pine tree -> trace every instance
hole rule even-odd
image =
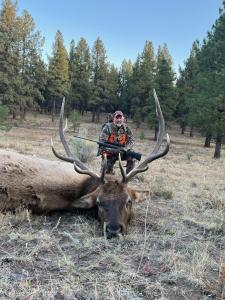
[[[111,64],[108,69],[107,76],[106,74],[107,84],[107,96],[104,102],[103,101],[104,109],[105,111],[110,112],[120,109],[121,109],[119,106],[119,73],[116,67],[112,64]]]
[[[224,83],[225,79],[225,59],[224,55],[225,43],[225,1],[223,7],[220,11],[220,15],[200,47],[199,48],[195,56],[191,55],[183,71],[185,75],[184,80],[185,78],[184,86],[186,87],[185,94],[186,99],[185,100],[188,106],[188,123],[197,126],[200,130],[205,132],[206,136],[214,136],[216,140],[216,145],[214,155],[215,158],[219,158],[221,149],[222,139],[225,134],[225,129],[224,125],[225,117],[225,87]]]
[[[130,111],[132,117],[137,127],[138,128],[139,128],[141,121],[141,113],[142,109],[141,104],[142,95],[141,76],[141,71],[140,73],[141,67],[141,57],[139,53],[133,66],[133,70],[132,77],[130,81],[129,90],[129,96],[131,104]]]
[[[118,108],[125,112],[126,115],[130,116],[130,112],[131,104],[129,92],[131,83],[131,79],[133,74],[133,65],[130,59],[128,61],[124,59],[121,66],[119,73],[119,77],[118,96]]]
[[[157,63],[155,79],[155,86],[157,94],[159,98],[161,107],[164,115],[164,117],[167,122],[173,119],[173,115],[175,110],[176,102],[176,92],[174,84],[175,78],[171,63],[172,61],[166,46],[165,45],[162,49],[159,47],[157,55]],[[154,110],[152,107],[148,120],[150,125],[154,125],[155,121],[154,113],[153,115]],[[155,140],[157,135],[157,125],[155,125]]]
[[[140,56],[139,54],[134,65],[132,80],[131,79],[132,85],[130,86],[131,104],[131,111],[135,120],[137,127],[139,127],[141,121],[145,120],[149,113],[151,108],[151,102],[154,102],[151,91],[153,90],[154,84],[155,61],[153,45],[151,41],[146,41],[144,48]]]
[[[77,109],[83,114],[88,108],[88,103],[90,98],[91,90],[90,82],[91,70],[90,53],[88,45],[85,39],[81,38],[76,48],[73,40],[71,43],[69,63],[70,77],[69,101],[72,109]]]
[[[46,76],[41,57],[41,50],[43,46],[44,41],[39,32],[35,32],[35,24],[33,19],[31,15],[25,10],[20,18],[19,16],[20,40],[20,55],[21,61],[20,74],[21,78],[20,95],[20,107],[21,117],[25,118],[26,109],[38,106],[38,101],[43,101],[43,95],[42,93],[44,89],[43,86]],[[40,70],[43,77],[39,83],[38,81],[40,79]],[[38,70],[35,69],[38,68]]]
[[[69,59],[69,67],[68,65],[69,71],[69,81],[71,81],[73,74],[73,67],[75,60],[75,48],[76,48],[74,39],[72,39],[70,43]]]
[[[106,55],[106,51],[103,43],[101,39],[98,37],[93,46],[92,51],[92,94],[89,102],[89,106],[92,112],[92,122],[99,121],[99,117],[100,111],[104,110],[104,103],[106,100],[108,95],[107,86],[107,78],[106,80],[108,69],[108,64],[106,60],[107,59]]]
[[[41,108],[43,110],[45,106],[46,102],[45,96],[46,92],[47,76],[47,67],[42,58],[39,54],[34,54],[36,55],[32,55],[32,64],[30,67],[30,74],[32,74],[33,82],[33,92],[32,94],[35,107]]]
[[[68,94],[69,82],[68,55],[64,45],[64,41],[62,33],[58,30],[55,37],[55,41],[53,45],[53,50],[52,57],[49,58],[48,76],[47,85],[47,94],[50,100],[51,109],[52,113],[52,121],[54,121],[56,106],[60,107],[60,102],[62,98]]]
[[[19,21],[17,15],[17,5],[10,0],[5,0],[2,4],[2,9],[0,12],[0,98],[1,102],[9,107],[10,111],[14,118],[15,118],[19,110],[19,104],[20,96],[18,92],[20,89],[21,84],[20,71],[20,57],[19,53],[20,49],[19,30]]]
[[[41,37],[39,32],[35,32],[35,24],[30,14],[26,11],[24,11],[21,17],[17,16],[17,9],[16,4],[9,0],[5,0],[3,3],[3,7],[0,16],[0,97],[2,102],[8,106],[14,118],[19,112],[24,119],[27,108],[36,107],[38,106],[38,101],[43,101],[43,94],[44,90],[43,83],[45,76],[44,72],[42,72],[41,82],[38,74],[40,71],[40,65],[44,63],[41,60],[41,49],[43,45],[43,40]]]
[[[225,99],[224,95],[225,91],[224,81],[225,77],[225,59],[224,55],[225,43],[225,4],[223,4],[223,9],[220,10],[220,15],[213,26],[211,31],[208,34],[202,46],[201,52],[199,56],[200,66],[200,74],[198,82],[199,90],[198,106],[199,108],[199,117],[201,121],[201,127],[205,127],[216,139],[216,145],[214,155],[215,158],[220,158],[222,139],[225,133],[224,120],[225,122]]]
[[[144,120],[147,116],[151,110],[152,106],[154,102],[152,91],[154,87],[155,63],[156,64],[154,55],[154,51],[152,42],[146,41],[146,43],[144,49],[142,53],[142,58],[140,68],[140,75],[141,81],[140,83],[142,92],[141,99],[142,99],[141,104],[142,109],[141,114],[142,119]]]
[[[186,60],[184,70],[180,69],[180,76],[177,81],[177,102],[175,116],[177,120],[181,127],[183,133],[186,126],[188,125],[192,128],[198,126],[198,121],[195,116],[196,106],[196,94],[198,93],[197,88],[197,80],[199,73],[198,57],[199,49],[199,42],[195,41],[192,46],[189,58]]]

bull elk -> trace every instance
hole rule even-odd
[[[55,156],[61,160],[71,163],[71,165],[36,158],[23,155],[10,151],[0,150],[0,210],[13,210],[21,206],[29,209],[34,212],[42,213],[57,210],[73,210],[73,208],[87,208],[98,207],[98,216],[101,223],[104,226],[107,239],[127,232],[127,226],[131,216],[132,210],[132,205],[137,198],[137,192],[128,186],[128,182],[139,173],[147,171],[150,163],[155,160],[166,155],[169,150],[170,140],[168,134],[165,133],[165,124],[163,116],[155,90],[153,91],[156,105],[156,111],[159,121],[159,130],[156,144],[152,152],[137,166],[127,174],[123,168],[120,157],[119,158],[119,166],[121,174],[121,178],[119,181],[115,176],[106,174],[106,165],[102,168],[101,174],[97,174],[91,170],[79,160],[76,156],[72,155],[65,137],[65,128],[63,128],[63,118],[65,101],[63,100],[60,114],[59,129],[60,138],[66,153],[66,157],[57,153],[52,142],[52,150]],[[167,144],[161,152],[160,149],[165,134],[167,135]]]

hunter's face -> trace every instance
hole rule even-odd
[[[121,115],[116,115],[113,120],[113,122],[116,126],[120,127],[124,122],[124,117]]]

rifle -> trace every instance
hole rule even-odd
[[[82,137],[74,135],[73,137],[78,138],[84,140],[85,140],[96,143],[100,146],[107,148],[111,148],[117,150],[118,150],[118,152],[126,153],[126,155],[130,157],[138,160],[139,162],[141,159],[142,154],[131,150],[127,150],[123,148],[125,146],[123,146],[118,143],[113,143],[103,142],[97,141]]]

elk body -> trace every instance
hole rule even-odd
[[[89,169],[75,156],[71,152],[66,141],[63,126],[64,101],[63,101],[60,115],[59,130],[60,138],[66,152],[67,156],[63,156],[57,153],[52,142],[52,150],[56,157],[72,164],[51,161],[23,155],[10,151],[0,150],[0,210],[14,210],[19,207],[24,207],[38,213],[59,210],[71,210],[74,208],[87,208],[98,207],[98,216],[101,223],[105,225],[106,236],[110,238],[126,232],[128,223],[132,212],[132,206],[137,198],[136,192],[128,186],[128,182],[137,174],[147,170],[149,163],[167,154],[169,150],[169,137],[167,134],[167,142],[165,148],[159,152],[165,133],[165,125],[164,120],[155,90],[154,94],[156,105],[156,109],[159,120],[159,129],[158,138],[154,149],[146,158],[146,159],[130,172],[126,175],[119,158],[119,165],[121,173],[121,178],[120,180],[111,175],[105,174],[106,166],[102,168],[100,176]]]

